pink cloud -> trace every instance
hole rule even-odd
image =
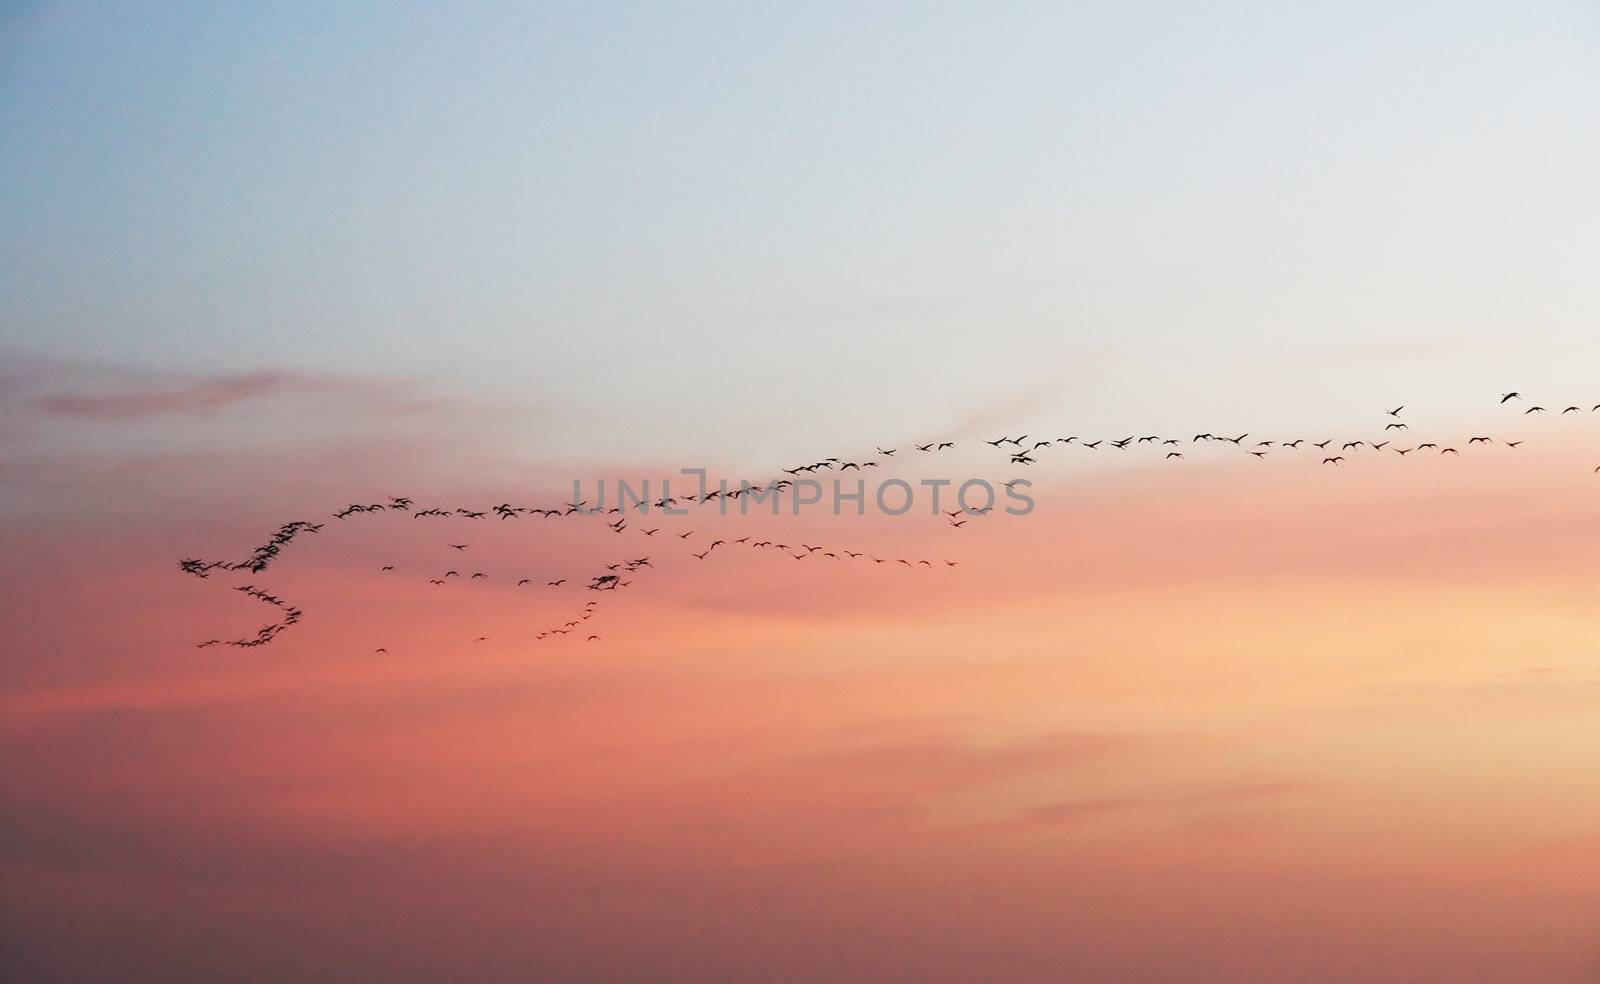
[[[51,416],[103,419],[139,419],[153,416],[185,414],[222,409],[261,396],[290,392],[328,389],[330,382],[282,372],[266,371],[224,376],[181,385],[139,391],[103,394],[59,394],[38,399],[37,406]]]

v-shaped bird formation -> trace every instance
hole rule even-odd
[[[410,496],[391,496],[380,502],[351,503],[331,513],[340,522],[369,514],[408,513],[413,519],[473,523],[487,519],[600,520],[599,529],[615,535],[649,538],[660,548],[682,551],[698,563],[710,562],[721,551],[741,549],[782,556],[794,562],[864,563],[872,567],[932,571],[957,567],[958,560],[878,556],[874,552],[821,544],[791,543],[750,535],[729,539],[689,529],[676,529],[648,509],[671,510],[679,520],[688,508],[735,502],[742,496],[775,498],[794,493],[797,477],[862,472],[893,462],[938,455],[958,448],[955,439],[910,443],[906,448],[875,446],[872,455],[833,456],[780,469],[787,477],[758,485],[722,486],[686,496],[666,496],[634,506],[590,507],[587,501],[520,505],[505,502],[485,507],[433,505],[418,509]],[[1378,435],[1353,439],[1265,438],[1200,429],[1185,437],[1135,433],[1119,437],[1004,435],[981,442],[1001,455],[1004,467],[1027,467],[1040,463],[1044,455],[1152,453],[1177,466],[1198,450],[1241,453],[1257,460],[1291,457],[1337,468],[1386,451],[1408,461],[1412,455],[1460,456],[1465,451],[1514,450],[1524,443],[1479,433],[1412,443],[1406,439],[1412,429],[1403,404],[1383,411]],[[181,559],[181,572],[204,580],[220,573],[265,574],[301,536],[322,534],[327,523],[299,520],[283,524],[264,542],[235,561]],[[602,594],[628,589],[655,568],[650,554],[620,559],[583,578],[517,578],[515,587],[563,591],[567,585]],[[275,620],[244,636],[230,640],[208,639],[197,646],[262,647],[302,621],[303,610],[252,582],[232,588],[278,611]],[[536,631],[531,637],[538,642],[570,637],[601,613],[601,598],[591,598],[569,617]],[[993,504],[939,511],[947,527],[957,531],[993,512]],[[426,573],[429,585],[489,581],[489,573],[453,567]],[[1518,390],[1499,394],[1498,405],[1524,419],[1552,412],[1527,400]],[[1600,413],[1600,405],[1564,404],[1554,417]],[[471,541],[442,543],[456,557],[467,557]],[[396,564],[382,564],[378,574],[400,574]],[[1013,478],[1003,483],[1008,490],[1028,480]],[[604,641],[598,634],[582,633],[586,642]],[[637,511],[644,519],[631,525],[629,511]]]

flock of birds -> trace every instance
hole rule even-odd
[[[1041,451],[1071,449],[1126,452],[1149,447],[1161,453],[1163,461],[1183,460],[1185,450],[1203,444],[1238,449],[1260,460],[1274,454],[1315,452],[1322,465],[1340,466],[1357,453],[1390,451],[1404,458],[1414,453],[1461,454],[1461,450],[1498,445],[1514,449],[1524,442],[1473,434],[1451,444],[1429,441],[1412,444],[1405,439],[1411,429],[1403,405],[1384,411],[1383,439],[1251,439],[1251,434],[1196,433],[1189,438],[1134,434],[1119,438],[1003,436],[983,442],[1006,456],[1009,466],[1036,465]],[[582,501],[540,506],[503,503],[485,508],[431,506],[417,509],[411,497],[393,496],[382,502],[351,503],[331,514],[338,521],[365,514],[405,513],[416,519],[481,521],[487,519],[600,517],[612,535],[661,536],[664,545],[677,541],[700,563],[711,559],[718,549],[742,548],[780,553],[799,563],[811,559],[930,570],[957,567],[960,562],[944,559],[881,557],[872,552],[804,543],[793,544],[748,536],[728,539],[658,526],[632,525],[622,505],[604,508]],[[875,453],[851,460],[832,456],[781,470],[788,478],[730,489],[725,483],[694,495],[670,496],[628,507],[647,517],[650,506],[661,510],[737,500],[742,496],[780,495],[794,488],[798,477],[878,468],[902,450],[875,446]],[[321,533],[326,523],[300,520],[284,524],[267,540],[238,561],[179,560],[181,572],[204,580],[216,572],[262,574],[302,535]],[[227,646],[245,648],[263,647],[303,619],[302,610],[254,583],[233,588],[277,611],[274,621],[241,638],[205,640],[198,647]],[[541,587],[560,590],[570,583],[599,594],[628,589],[642,572],[655,569],[650,555],[620,559],[577,581],[564,577],[538,581]],[[581,634],[587,642],[601,642],[603,637],[584,628],[600,611],[600,599],[589,599],[573,616],[536,632],[536,641]],[[994,509],[991,504],[940,511],[946,524],[957,530]],[[430,585],[443,586],[455,579],[470,582],[490,580],[489,573],[449,568],[428,578]],[[1517,405],[1523,417],[1553,412],[1540,405],[1527,405],[1521,393],[1501,393],[1499,406]],[[911,445],[910,456],[935,455],[956,449],[956,441],[946,440]],[[1600,413],[1600,403],[1585,411],[1578,405],[1567,405],[1557,414]],[[471,544],[448,542],[443,547],[464,555]],[[535,586],[535,577],[517,578],[517,588]],[[378,574],[396,573],[397,565],[384,564]],[[1024,481],[1013,479],[1003,484],[1009,487]]]

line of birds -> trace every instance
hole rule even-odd
[[[300,521],[285,524],[264,544],[253,551],[246,560],[231,562],[185,558],[178,563],[183,572],[206,579],[215,570],[259,572],[266,569],[288,543],[301,533],[321,531],[323,524]],[[860,551],[803,544],[797,549],[788,544],[746,536],[732,540],[712,539],[702,551],[689,550],[690,555],[704,562],[717,548],[730,543],[783,551],[796,560],[803,560],[815,553],[834,560],[867,558],[876,564],[934,567],[932,561],[901,558],[882,558]],[[587,501],[566,504],[562,510],[521,507],[503,503],[486,510],[433,508],[425,511],[438,515],[472,519],[494,514],[504,519],[524,515],[610,515],[622,512],[620,507],[589,512]],[[608,591],[629,587],[632,582],[612,572],[621,569],[627,574],[652,565],[648,555],[606,566],[608,573],[592,576],[586,584],[587,590]],[[415,500],[397,495],[384,503],[351,503],[332,514],[341,519],[360,514],[410,511]],[[201,647],[213,645],[257,646],[269,642],[283,629],[300,621],[298,608],[290,621],[265,628],[253,636],[235,640],[207,640]],[[466,574],[452,568],[429,580],[430,585],[445,585],[451,577],[470,582],[490,580],[488,572],[477,571]],[[704,505],[724,492],[711,490],[703,496],[665,497],[654,504],[662,508],[682,502]],[[954,518],[965,510],[948,511],[947,520],[952,526],[961,527],[967,521]],[[626,516],[605,525],[618,534],[626,528]],[[694,529],[681,532],[671,531],[670,535],[686,541],[697,534]],[[443,546],[458,552],[465,552],[471,544],[448,542]],[[558,588],[570,580],[564,577],[546,581],[544,586]],[[781,480],[767,487],[771,491],[780,491],[793,483]],[[663,532],[662,526],[638,530],[644,537]],[[741,492],[760,491],[760,487],[726,491],[728,497],[737,497]],[[381,565],[379,574],[397,571],[396,564]],[[521,578],[515,583],[519,588],[533,583],[533,578]],[[974,515],[985,515],[991,507],[969,510]],[[957,567],[957,562],[944,560],[945,566]]]
[[[1441,455],[1460,455],[1460,449],[1430,441],[1402,448],[1390,440],[1260,440],[1246,444],[1251,435],[1199,432],[1186,442],[1178,438],[1136,434],[1121,438],[1085,440],[1075,435],[1031,440],[1029,434],[1005,435],[982,442],[1006,454],[1009,464],[1026,466],[1036,463],[1038,450],[1075,446],[1092,451],[1104,447],[1122,452],[1147,446],[1165,450],[1164,461],[1184,458],[1177,446],[1203,444],[1231,445],[1261,459],[1276,450],[1316,449],[1325,452],[1320,463],[1337,466],[1347,461],[1346,452],[1390,450],[1403,458],[1415,452],[1434,451]],[[616,516],[604,525],[618,535],[631,529],[623,506],[590,507],[586,499],[553,506],[520,506],[505,502],[481,510],[464,506],[415,509],[411,497],[392,496],[385,502],[351,503],[331,514],[340,521],[359,514],[405,512],[416,518],[485,519],[492,515],[503,521],[520,517]],[[704,505],[720,500],[782,493],[794,487],[794,476],[880,467],[877,459],[851,460],[830,456],[808,464],[780,469],[791,477],[732,489],[722,485],[697,495],[670,496],[629,505],[646,515],[650,506],[663,510],[681,505]],[[206,579],[215,571],[263,573],[300,535],[321,533],[324,523],[301,520],[282,525],[269,539],[238,561],[179,560],[181,572]],[[704,550],[688,552],[700,562],[709,559],[718,547],[736,545],[779,551],[799,562],[816,555],[838,561],[866,559],[873,564],[936,567],[930,559],[884,558],[868,552],[745,538],[711,540]],[[218,645],[253,647],[265,645],[301,620],[304,612],[262,589],[247,585],[235,588],[284,611],[284,618],[237,640],[210,639],[198,645],[202,648]],[[632,585],[624,576],[654,565],[644,556],[608,565],[605,573],[591,576],[584,585],[590,591],[614,591]],[[946,523],[957,530],[993,508],[964,506],[942,513]],[[576,619],[542,631],[535,638],[566,634],[595,615],[599,602],[590,601]],[[1408,433],[1410,424],[1400,419],[1405,405],[1385,410],[1384,434]],[[469,581],[488,580],[488,573],[448,570],[429,582],[441,586],[453,577]],[[936,454],[957,448],[955,440],[912,444],[916,454]],[[688,541],[696,531],[677,532],[642,524],[633,531],[650,538],[663,533]],[[1464,442],[1467,447],[1500,443],[1514,449],[1524,443],[1475,434]],[[893,458],[901,449],[874,446],[878,460]],[[1499,405],[1525,400],[1519,391],[1500,394]],[[1522,416],[1549,412],[1542,405],[1523,408]],[[570,579],[562,577],[543,582],[546,587],[560,588]],[[1559,415],[1584,412],[1579,405],[1567,405]],[[468,543],[446,543],[451,550],[466,551]],[[518,588],[534,583],[532,577],[517,580]],[[380,574],[397,570],[393,564],[381,567]],[[953,568],[959,563],[945,559],[941,564]],[[1600,414],[1600,403],[1588,412]],[[1020,480],[1003,483],[1010,488]]]
[[[251,637],[226,641],[218,639],[212,639],[198,644],[198,648],[207,648],[218,645],[226,645],[242,648],[253,648],[268,644],[281,632],[301,621],[303,613],[299,608],[289,604],[279,597],[253,585],[242,585],[233,589],[284,611],[284,616],[280,620],[262,627]]]

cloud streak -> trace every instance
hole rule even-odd
[[[47,396],[36,400],[37,409],[50,416],[99,420],[140,420],[153,417],[190,415],[221,410],[264,396],[325,391],[337,388],[332,381],[299,374],[271,371],[263,371],[213,377],[186,384],[128,392],[99,394],[65,393]]]

